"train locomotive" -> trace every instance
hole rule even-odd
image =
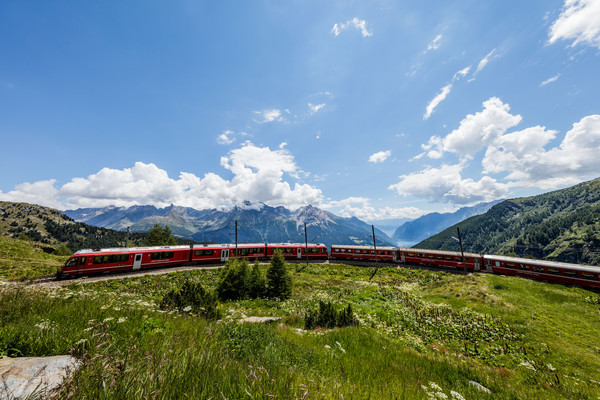
[[[383,246],[379,247],[350,245],[331,245],[329,250],[324,244],[284,243],[275,244],[263,243],[246,243],[237,245],[229,244],[120,248],[81,250],[72,255],[57,273],[57,278],[81,276],[98,273],[132,271],[186,265],[193,265],[225,262],[232,257],[251,260],[268,260],[278,249],[286,260],[333,261],[350,263],[355,262],[380,262],[387,265],[414,265],[432,268],[464,270],[468,272],[484,272],[516,276],[592,288],[600,289],[600,267],[541,260],[502,256],[446,251]]]

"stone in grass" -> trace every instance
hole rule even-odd
[[[260,317],[252,316],[254,317],[249,317],[242,319],[241,318],[238,322],[242,323],[246,322],[251,323],[267,323],[280,321],[282,319],[279,317]]]
[[[62,382],[69,370],[72,371],[77,367],[77,362],[72,356],[54,356],[52,357],[33,357],[15,358],[5,357],[0,359],[0,400],[27,398],[34,396],[42,398],[50,391],[58,387]]]
[[[491,393],[491,390],[487,388],[479,383],[474,381],[469,381],[469,384],[475,386],[477,389],[486,393]]]

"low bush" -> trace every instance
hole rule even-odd
[[[336,310],[332,303],[320,301],[318,310],[309,309],[305,318],[305,329],[313,329],[317,327],[329,328],[349,326],[355,326],[359,324],[353,312],[350,304],[345,308],[338,310]]]
[[[215,293],[205,290],[200,283],[189,281],[184,282],[180,288],[173,289],[165,294],[159,306],[163,309],[176,310],[182,312],[191,312],[209,320],[215,320],[221,317],[220,311],[218,307],[219,303]]]

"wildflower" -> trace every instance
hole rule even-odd
[[[342,346],[337,340],[336,343],[340,350],[341,351],[344,353],[346,353],[345,349]]]
[[[452,397],[452,400],[465,400],[465,398],[459,393],[452,390],[451,389],[450,393]]]
[[[114,320],[114,317],[108,317],[104,319],[103,322],[108,322]]]
[[[122,323],[126,321],[127,319],[127,317],[120,317],[117,321],[117,323]]]
[[[87,341],[87,339],[81,339],[75,343],[74,346],[79,346],[85,344]]]
[[[552,366],[554,365],[550,364],[547,364],[548,369],[551,371],[556,371],[556,368]]]
[[[183,312],[190,312],[192,308],[191,306],[187,306],[183,308]]]
[[[331,349],[332,348],[328,345],[323,346],[327,349]]]

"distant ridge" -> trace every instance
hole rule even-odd
[[[425,239],[451,226],[472,216],[482,214],[503,200],[501,200],[484,203],[480,203],[471,207],[464,207],[452,213],[433,213],[427,214],[412,221],[407,222],[397,228],[392,237],[395,241],[410,242],[416,243]]]
[[[461,230],[465,251],[492,254],[509,254],[524,257],[530,256],[535,258],[593,265],[600,265],[600,178],[564,189],[536,196],[506,200],[494,206],[484,214],[472,217],[458,224]],[[456,225],[415,245],[420,248],[458,250],[458,245],[452,236],[456,236]]]
[[[231,242],[236,239],[233,235],[235,220],[238,220],[238,242],[304,242],[304,222],[308,226],[308,240],[320,242],[327,245],[336,244],[353,244],[372,245],[371,226],[356,218],[344,218],[310,205],[292,211],[284,207],[271,207],[261,203],[246,203],[227,210],[200,210],[172,205],[164,208],[148,206],[90,208],[65,211],[65,214],[77,221],[117,230],[124,230],[129,226],[133,232],[145,232],[156,223],[169,226],[175,236],[194,240],[200,242]],[[393,240],[376,228],[377,243],[383,245],[394,245]]]

